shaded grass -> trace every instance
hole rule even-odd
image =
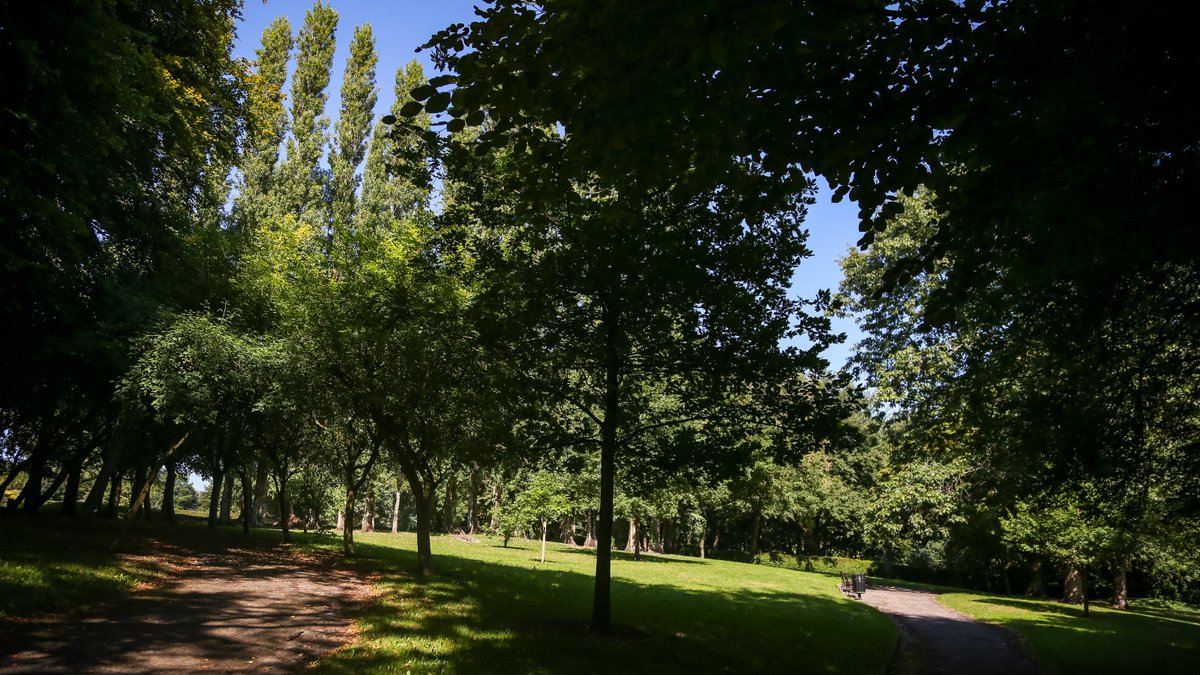
[[[957,592],[939,595],[938,599],[949,607],[975,618],[1009,627],[1023,637],[1032,653],[1052,674],[1067,675],[1112,672],[1152,672],[1160,675],[1200,673],[1200,611],[1181,609],[1135,608],[1123,611],[1092,605],[1090,617],[1083,617],[1082,607],[1046,600]]]
[[[180,524],[174,525],[158,522],[137,522],[113,551],[109,549],[122,530],[125,523],[101,519],[80,523],[67,518],[5,514],[0,519],[0,620],[73,610],[83,606],[120,600],[140,584],[155,583],[167,577],[171,572],[161,554],[169,552],[205,550],[212,551],[251,545],[256,547],[272,545],[280,539],[277,531],[255,530],[248,538],[238,527],[224,527],[210,530],[202,525],[203,519],[185,512],[177,515]]]
[[[538,564],[538,543],[518,539],[505,548],[488,536],[474,544],[451,537],[433,537],[437,577],[417,578],[413,534],[356,535],[362,556],[355,564],[375,576],[383,595],[359,622],[359,641],[325,659],[317,669],[329,673],[388,672],[518,672],[523,673],[692,672],[771,672],[884,673],[898,635],[891,620],[866,606],[842,597],[830,577],[751,565],[673,556],[647,555],[638,563],[621,554],[614,556],[612,592],[614,631],[599,635],[586,628],[592,602],[594,551],[551,544],[546,564]]]

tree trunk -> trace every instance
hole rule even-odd
[[[541,544],[541,557],[540,562],[545,563],[546,544],[548,525],[548,519],[542,519],[541,522],[542,529]]]
[[[620,374],[621,356],[618,350],[617,339],[621,333],[618,318],[612,308],[605,305],[602,319],[605,335],[605,381],[604,416],[601,428],[600,493],[600,510],[597,536],[598,540],[591,628],[598,631],[607,631],[611,626],[611,561],[615,460],[617,448],[617,433],[621,418],[620,395]]]
[[[120,501],[123,482],[123,472],[115,472],[111,478],[106,517],[109,519],[116,519]]]
[[[1046,596],[1044,568],[1043,560],[1039,559],[1033,559],[1030,564],[1031,576],[1029,585],[1024,594],[1025,596],[1032,597],[1041,598]]]
[[[58,490],[66,479],[73,473],[72,468],[73,459],[69,459],[53,480],[48,488],[37,496],[37,502],[38,508],[48,502]]]
[[[374,515],[375,506],[374,491],[368,488],[365,500],[364,511],[362,517],[361,530],[366,533],[375,531],[375,513]]]
[[[565,544],[575,545],[574,532],[575,528],[574,523],[574,513],[568,513],[562,520],[560,528],[560,541]]]
[[[219,466],[212,473],[212,481],[209,493],[209,501],[208,528],[216,528],[218,524],[219,511],[220,505],[220,498],[222,493],[224,473]]]
[[[478,491],[479,485],[478,470],[473,470],[470,477],[468,497],[467,526],[467,535],[473,535],[477,534],[479,530],[478,523]]]
[[[1110,603],[1110,607],[1123,610],[1127,609],[1128,597],[1127,574],[1127,564],[1125,560],[1120,560],[1114,564],[1113,571],[1113,593]]]
[[[715,533],[712,546],[710,551],[716,552],[719,548],[719,543],[720,533],[719,531]]]
[[[111,478],[111,474],[115,471],[119,452],[110,438],[102,453],[102,461],[100,470],[90,491],[85,501],[83,509],[77,514],[78,518],[86,521],[98,512],[104,500],[105,491]]]
[[[401,492],[398,489],[394,494],[394,502],[391,526],[391,531],[394,535],[398,533]]]
[[[1080,568],[1074,564],[1070,564],[1064,583],[1064,592],[1062,601],[1066,603],[1075,604],[1079,604],[1085,602],[1085,591],[1082,572]]]
[[[596,519],[594,510],[588,509],[587,512],[587,530],[584,545],[587,548],[595,548],[597,545],[597,539],[595,529]]]
[[[751,542],[751,558],[757,558],[759,551],[759,539],[761,524],[761,509],[758,505],[754,505],[752,513]]]
[[[44,478],[46,459],[46,455],[42,450],[41,443],[37,443],[39,447],[35,448],[32,458],[26,470],[27,476],[26,484],[17,497],[17,501],[25,512],[36,512],[41,506],[40,500]]]
[[[282,469],[277,481],[277,488],[279,507],[280,521],[282,540],[283,543],[290,543],[291,507],[287,492],[287,469],[285,464]]]
[[[433,513],[435,507],[437,494],[436,485],[431,481],[422,482],[415,469],[405,466],[404,471],[414,498],[416,512],[418,573],[423,576],[432,576],[434,572],[432,564],[432,557],[430,536],[432,527]]]
[[[62,506],[61,513],[66,516],[74,516],[76,513],[83,467],[87,452],[82,452],[71,462],[70,471],[67,481]]]
[[[260,458],[257,464],[254,487],[253,513],[252,517],[254,526],[263,527],[266,523],[270,473],[270,463],[264,459]]]
[[[165,470],[166,472],[162,497],[160,507],[163,519],[169,523],[175,523],[175,503],[174,496],[177,477],[177,466],[175,461],[172,460],[166,464]]]
[[[221,525],[227,526],[232,523],[231,511],[233,500],[234,482],[233,477],[226,477],[222,486],[219,521]]]
[[[241,472],[241,511],[240,518],[244,534],[250,534],[251,526],[255,520],[253,506],[253,486],[248,468],[243,468]]]
[[[353,537],[353,529],[354,511],[358,494],[354,485],[347,485],[345,508],[345,526],[343,529],[343,551],[344,555],[349,556],[355,555],[355,551]]]
[[[339,508],[337,519],[336,530],[344,530],[345,526],[345,511]]]
[[[699,556],[701,559],[705,559],[706,555],[705,545],[706,541],[706,532],[707,530],[706,525],[702,525],[699,535]]]
[[[638,532],[637,529],[636,519],[630,518],[629,522],[628,537],[626,547],[623,549],[627,552],[634,552],[637,547]]]
[[[502,484],[498,475],[492,486],[492,504],[489,529],[494,533],[500,529],[499,517],[500,513],[502,490]]]
[[[445,499],[443,511],[443,530],[448,533],[453,532],[456,528],[457,524],[455,515],[456,497],[456,477],[452,472],[447,481],[445,492]]]

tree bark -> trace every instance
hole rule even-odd
[[[175,523],[175,503],[174,496],[177,477],[177,466],[175,460],[171,459],[166,465],[165,469],[166,473],[161,504],[161,512],[164,520],[169,523]]]
[[[233,477],[226,477],[222,486],[219,521],[221,525],[227,526],[232,523],[231,510],[232,509],[234,485]]]
[[[468,496],[467,527],[467,534],[472,535],[477,534],[479,530],[478,523],[478,493],[479,483],[478,470],[473,469],[470,475]]]
[[[121,496],[123,481],[123,472],[118,471],[114,473],[111,479],[108,500],[106,517],[109,519],[116,519]]]
[[[498,531],[500,527],[499,519],[502,493],[502,483],[498,474],[492,486],[492,500],[490,522],[489,528],[493,533]]]
[[[456,528],[457,523],[455,515],[456,499],[456,477],[452,472],[447,481],[445,492],[445,499],[443,511],[443,530],[448,533],[453,532]]]
[[[28,480],[16,499],[25,512],[36,512],[41,506],[40,499],[42,492],[46,462],[46,454],[41,447],[42,443],[38,443],[38,447],[34,449],[30,462],[26,470]]]
[[[627,543],[624,549],[625,552],[634,552],[637,547],[638,532],[637,529],[636,519],[630,517],[629,522],[628,536]]]
[[[1084,585],[1082,572],[1079,566],[1071,564],[1068,569],[1067,575],[1064,581],[1064,592],[1062,602],[1073,604],[1079,604],[1085,602],[1086,595]]]
[[[420,476],[412,466],[404,466],[403,470],[414,498],[416,512],[418,573],[423,576],[432,576],[434,572],[432,561],[431,543],[430,539],[433,517],[437,494],[436,485],[432,480],[422,481]]]
[[[355,551],[353,537],[353,532],[354,510],[356,506],[357,494],[357,487],[352,484],[347,486],[346,496],[346,500],[344,508],[345,514],[345,526],[343,529],[343,551],[344,555],[349,556],[355,555]]]
[[[699,535],[699,557],[704,560],[706,556],[705,544],[706,546],[706,532],[707,530],[706,525],[702,525]]]
[[[266,524],[267,516],[267,508],[270,474],[270,463],[261,457],[257,464],[254,487],[253,522],[255,526],[261,527]]]
[[[364,510],[362,517],[361,529],[364,533],[375,532],[375,513],[374,515],[375,506],[374,491],[368,488],[365,499]]]
[[[541,521],[541,557],[540,562],[544,564],[545,560],[546,544],[548,525],[548,520],[543,518]]]
[[[597,546],[596,527],[595,529],[596,521],[595,511],[588,509],[587,512],[587,531],[584,544],[584,548],[594,548]]]
[[[241,511],[240,518],[244,534],[250,534],[251,527],[254,523],[255,517],[253,507],[253,486],[248,468],[243,468],[241,472]]]
[[[1031,576],[1029,585],[1024,594],[1025,596],[1032,597],[1041,598],[1046,596],[1044,565],[1042,559],[1033,559],[1030,564]]]
[[[1124,610],[1128,608],[1127,564],[1125,560],[1119,560],[1114,564],[1113,571],[1113,594],[1109,604],[1111,608]]]
[[[291,505],[288,496],[287,487],[288,479],[286,463],[281,471],[282,475],[277,478],[277,494],[279,505],[280,522],[282,543],[290,543]]]
[[[343,509],[339,509],[337,519],[336,530],[344,530],[345,526],[345,512]]]
[[[751,558],[757,558],[759,551],[759,539],[761,524],[761,509],[758,505],[754,505],[752,513],[751,542]]]
[[[611,560],[615,461],[621,412],[620,397],[620,376],[621,356],[617,342],[621,330],[615,310],[612,306],[613,300],[607,299],[603,312],[605,372],[604,415],[601,429],[600,494],[600,509],[597,536],[598,540],[591,628],[598,631],[607,631],[611,626]]]
[[[398,490],[394,492],[394,502],[391,526],[391,531],[394,535],[398,533],[401,492]]]
[[[219,511],[220,505],[220,498],[222,493],[224,473],[219,464],[215,464],[215,468],[212,473],[212,481],[209,493],[209,501],[208,528],[216,528],[218,524]]]
[[[574,531],[575,529],[573,513],[569,513],[562,519],[561,526],[560,539],[562,543],[566,544],[575,545]]]
[[[72,460],[64,494],[61,513],[66,516],[74,516],[76,513],[83,467],[84,462],[88,453],[84,452],[78,455],[74,460]]]

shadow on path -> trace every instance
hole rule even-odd
[[[174,562],[179,572],[175,580],[162,587],[133,595],[129,600],[94,612],[14,622],[5,626],[4,655],[0,657],[0,673],[71,672],[156,673],[207,670],[223,671],[288,672],[301,669],[322,653],[333,650],[353,637],[352,620],[369,597],[365,584],[355,574],[334,568],[331,559],[300,555],[284,550],[236,550],[185,554]]]
[[[1016,635],[1003,627],[978,621],[938,603],[934,592],[887,586],[871,586],[863,596],[862,601],[891,616],[900,628],[901,636],[896,656],[889,671],[893,675],[913,675],[925,673],[968,673],[972,675],[1003,675],[1040,672],[1037,665],[1028,655]]]

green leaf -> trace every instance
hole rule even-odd
[[[410,91],[410,96],[414,99],[420,101],[428,99],[438,93],[435,87],[429,84],[425,84],[415,88]]]
[[[485,116],[483,110],[476,110],[469,113],[465,118],[466,122],[469,126],[478,126],[482,124]]]
[[[431,78],[429,81],[429,85],[436,88],[449,84],[453,84],[457,81],[457,77],[453,75],[441,75]]]
[[[456,118],[449,121],[446,126],[447,132],[456,133],[462,131],[466,125],[463,119]]]
[[[390,115],[385,115],[381,117],[381,123],[389,125],[395,124],[396,120],[396,116],[388,114]]]
[[[420,113],[425,108],[419,101],[409,101],[402,106],[399,112],[400,115],[406,117],[414,117]]]
[[[450,94],[447,92],[441,92],[431,95],[425,105],[425,109],[427,113],[434,114],[445,111],[449,105],[450,101]]]

